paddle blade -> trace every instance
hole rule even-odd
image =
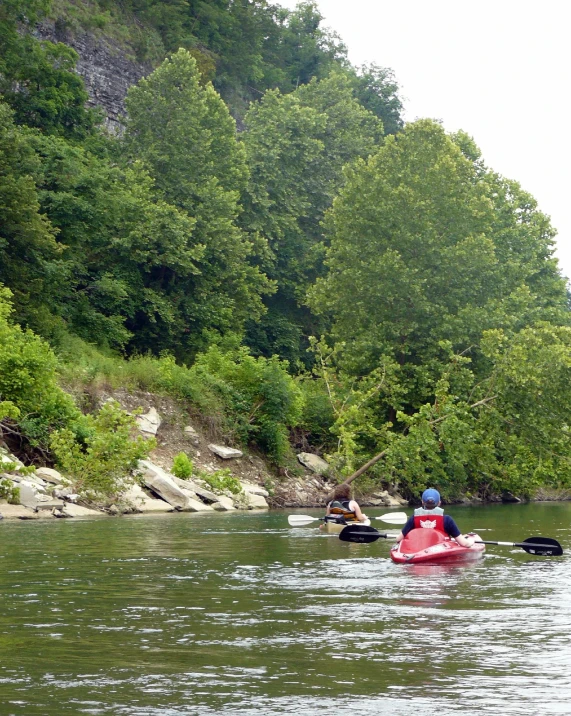
[[[393,513],[389,513],[373,518],[387,523],[400,525],[400,523],[404,525],[407,521],[408,517],[405,512],[397,512]]]
[[[368,543],[376,541],[381,535],[374,527],[363,525],[348,525],[339,533],[339,539],[343,541],[359,543]]]
[[[518,544],[525,552],[538,556],[560,556],[563,554],[563,550],[560,544],[554,539],[542,537],[531,537]]]
[[[319,521],[321,518],[312,517],[304,515],[289,515],[288,518],[288,522],[290,526],[303,526],[315,521]]]

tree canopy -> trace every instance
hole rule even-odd
[[[338,429],[347,431],[349,452],[356,451],[360,458],[390,446],[396,465],[411,458],[406,452],[423,429],[424,445],[415,443],[414,474],[449,479],[460,463],[476,484],[477,460],[459,459],[476,440],[469,407],[474,404],[479,416],[488,416],[491,402],[502,417],[494,433],[485,417],[487,439],[504,445],[510,422],[498,407],[504,399],[492,377],[501,374],[503,357],[484,349],[494,336],[502,336],[503,351],[515,358],[514,345],[537,339],[547,325],[559,326],[557,350],[565,351],[569,318],[565,285],[553,256],[553,230],[534,202],[516,183],[504,179],[482,166],[476,147],[463,135],[452,137],[433,121],[424,120],[408,125],[401,134],[389,138],[376,155],[347,169],[347,180],[326,219],[330,241],[326,262],[329,272],[316,280],[310,305],[331,320],[326,340],[333,352],[332,360],[346,384],[360,385],[355,400],[366,400],[364,410],[339,416]],[[454,425],[468,432],[455,436],[454,448],[448,452],[441,435]],[[537,447],[527,434],[522,443],[533,453]],[[428,433],[440,448],[430,455]],[[456,415],[456,420],[439,418],[446,409]],[[458,410],[471,417],[459,420]],[[536,414],[534,418],[539,426],[544,417]],[[530,351],[528,371],[534,365]],[[547,375],[535,379],[543,385]]]

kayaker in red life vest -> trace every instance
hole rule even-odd
[[[400,543],[410,531],[417,528],[432,528],[447,534],[463,547],[470,547],[475,543],[473,538],[462,535],[460,530],[452,518],[448,515],[444,515],[444,511],[439,507],[441,502],[439,493],[436,489],[428,488],[422,495],[422,507],[415,510],[413,515],[407,521],[395,543]]]
[[[326,511],[326,517],[332,515],[343,517],[346,522],[365,522],[369,519],[363,514],[358,504],[351,496],[351,486],[345,483],[336,486],[333,493],[333,499],[327,504]]]

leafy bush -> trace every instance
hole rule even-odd
[[[84,416],[82,426],[84,430],[81,441],[69,427],[56,431],[51,438],[51,447],[56,458],[58,468],[72,479],[75,489],[91,496],[96,499],[100,496],[117,494],[127,473],[136,465],[138,460],[144,458],[155,445],[154,439],[132,438],[132,432],[135,427],[135,419],[123,411],[115,401],[108,401],[97,414]]]
[[[208,351],[198,356],[195,364],[189,371],[196,386],[200,386],[200,393],[206,393],[218,399],[222,405],[226,423],[235,437],[244,444],[252,442],[266,452],[276,464],[283,464],[290,453],[287,429],[297,425],[301,417],[303,402],[303,396],[296,382],[287,372],[287,363],[274,356],[270,359],[252,357],[244,347],[232,353],[225,353],[217,346],[212,346]]]
[[[20,491],[18,487],[14,485],[12,481],[8,479],[0,479],[0,499],[6,499],[9,504],[19,504],[20,498]]]
[[[82,417],[72,398],[61,389],[57,382],[57,358],[47,343],[34,334],[8,322],[11,306],[10,302],[11,292],[5,288],[0,288],[0,398],[2,409],[0,413],[0,419],[7,418],[17,423],[17,430],[33,445],[47,450],[49,443],[49,435],[55,429],[67,427],[73,429],[74,424]]]
[[[175,456],[171,470],[172,474],[181,479],[187,479],[192,476],[193,470],[193,464],[185,452],[180,452]]]
[[[229,491],[229,492],[236,495],[241,494],[242,490],[239,480],[233,476],[228,468],[225,468],[212,473],[201,472],[201,478],[208,483],[211,488],[219,492]]]

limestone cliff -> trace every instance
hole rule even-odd
[[[107,127],[114,132],[121,131],[123,117],[125,113],[124,102],[128,88],[153,70],[152,65],[137,62],[129,50],[103,34],[96,34],[86,31],[70,31],[62,22],[46,20],[39,25],[34,33],[39,39],[65,43],[74,49],[78,54],[77,72],[83,78],[89,97],[89,106],[102,108],[105,114]]]

